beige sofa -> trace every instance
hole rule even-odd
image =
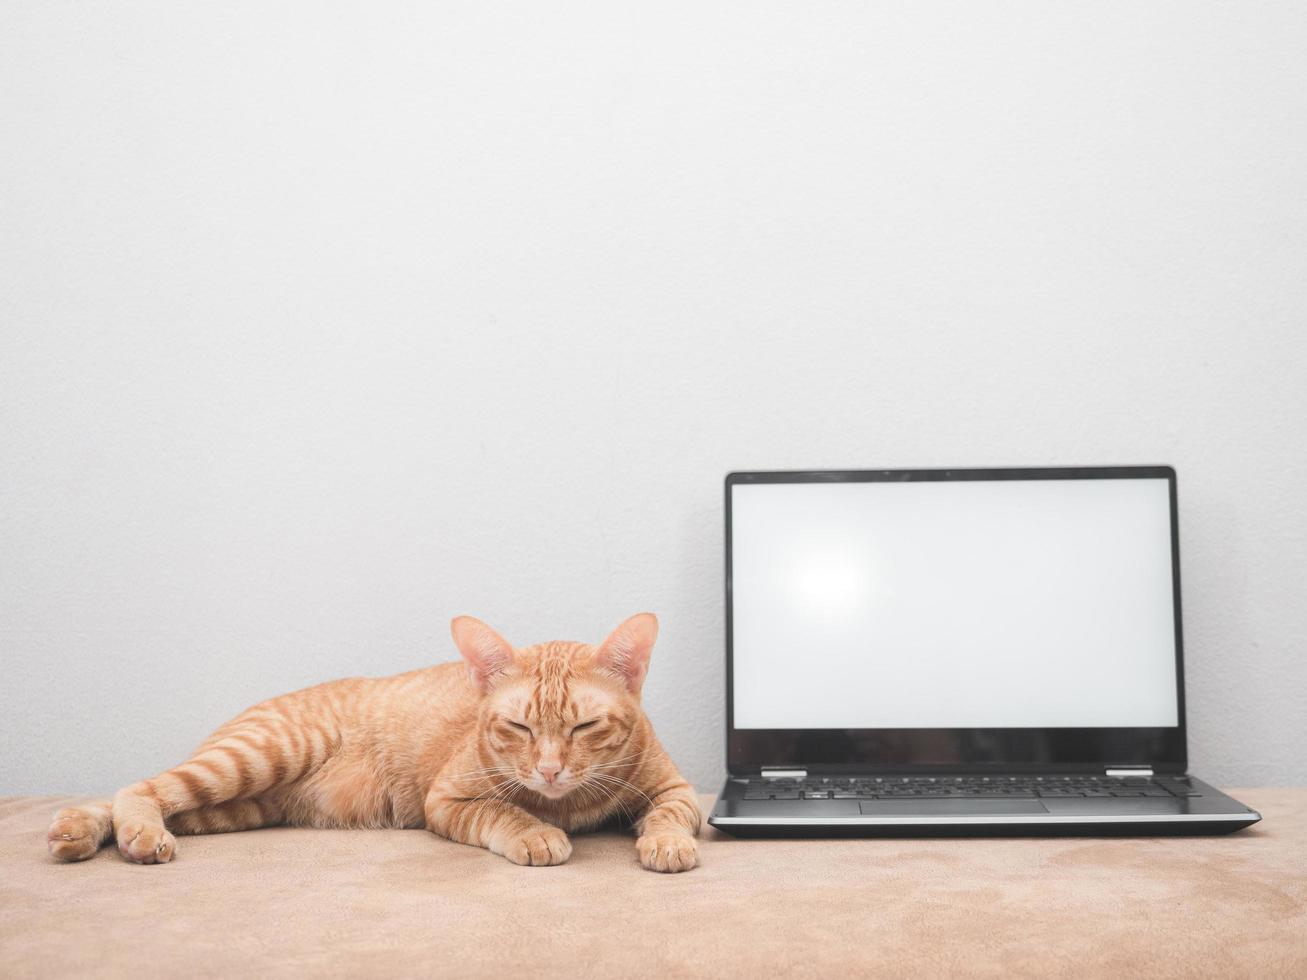
[[[55,864],[43,849],[46,822],[65,797],[0,799],[0,977],[469,976],[518,977],[752,976],[1180,976],[1307,977],[1307,789],[1245,789],[1234,795],[1265,814],[1262,824],[1228,837],[1133,839],[738,841],[706,830],[698,870],[678,876],[659,876],[636,865],[631,838],[609,833],[578,837],[571,862],[558,868],[519,868],[482,850],[447,843],[423,832],[270,830],[182,840],[177,860],[161,868],[129,865],[110,848],[84,864]]]

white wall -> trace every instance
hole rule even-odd
[[[389,673],[452,657],[447,620],[473,612],[519,641],[599,637],[628,613],[652,608],[664,623],[646,699],[665,741],[691,777],[710,788],[722,772],[721,475],[730,468],[1169,462],[1180,468],[1193,767],[1228,785],[1307,781],[1307,604],[1307,448],[1307,8],[1296,2],[686,3],[9,3],[0,18],[0,792],[103,792],[176,761],[213,726],[257,698],[340,675]]]

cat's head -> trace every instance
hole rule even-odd
[[[594,801],[616,786],[618,765],[632,760],[631,735],[642,714],[638,700],[659,626],[655,615],[643,612],[626,620],[598,646],[560,640],[516,649],[482,621],[463,615],[450,624],[454,640],[466,662],[472,682],[482,695],[480,718],[482,742],[497,765],[528,789],[550,799],[560,799],[585,786],[579,797]]]

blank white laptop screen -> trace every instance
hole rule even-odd
[[[732,485],[733,690],[736,729],[1172,727],[1178,724],[1168,480],[1139,478],[923,482],[767,483]]]

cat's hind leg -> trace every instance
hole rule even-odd
[[[55,815],[47,833],[47,845],[50,852],[56,859],[69,862],[85,860],[92,856],[113,837],[112,804],[107,800],[59,810]]]
[[[193,758],[159,775],[120,790],[113,802],[113,822],[119,851],[130,860],[148,865],[170,862],[176,850],[176,839],[166,825],[188,811],[214,808],[229,801],[256,798],[277,787],[287,786],[322,764],[333,747],[331,733],[310,724],[302,735],[288,726],[275,726],[254,718],[242,729],[237,722],[223,727]]]
[[[250,798],[230,801],[179,813],[166,819],[166,827],[176,835],[212,834],[250,830],[284,823],[285,815],[282,806],[271,799]]]

